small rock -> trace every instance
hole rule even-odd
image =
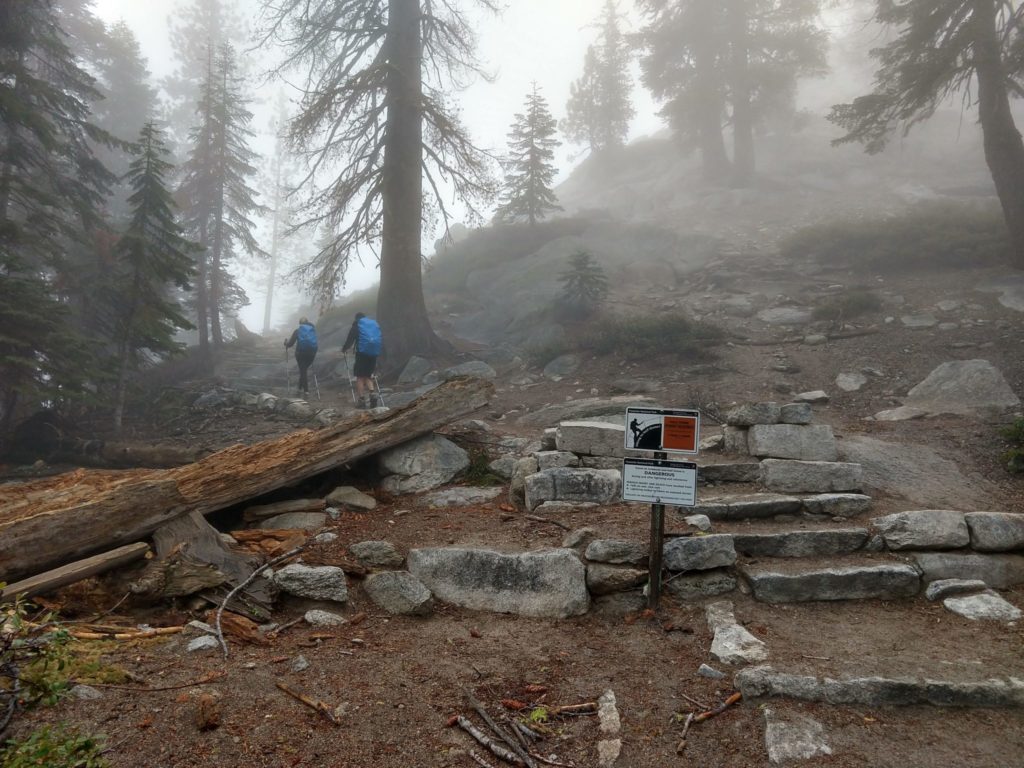
[[[197,729],[204,732],[214,730],[220,726],[222,719],[222,712],[220,696],[209,692],[204,692],[197,698],[194,719]]]
[[[422,616],[429,615],[433,610],[433,597],[429,589],[418,579],[406,570],[373,574],[367,577],[364,583],[364,588],[373,602],[390,614]]]
[[[789,403],[781,407],[780,412],[780,423],[784,424],[801,425],[806,425],[811,424],[813,417],[813,412],[810,403]]]
[[[488,464],[488,469],[494,474],[504,480],[510,480],[516,464],[517,460],[514,456],[502,456]]]
[[[726,424],[735,427],[747,427],[757,425],[771,425],[779,423],[781,412],[779,405],[773,402],[763,402],[759,403],[749,403],[743,404],[729,411],[726,415]]]
[[[803,343],[808,346],[818,346],[826,344],[828,341],[828,337],[821,334],[808,334],[803,339]]]
[[[863,388],[867,382],[867,377],[860,373],[840,373],[836,379],[836,384],[838,388],[846,392],[856,392]]]
[[[291,662],[291,670],[296,673],[300,673],[306,671],[311,665],[309,661],[301,654]]]
[[[923,418],[929,415],[928,411],[907,406],[901,406],[897,408],[885,410],[877,413],[873,417],[875,421],[890,422],[896,422],[914,420]]]
[[[1023,612],[992,591],[988,591],[984,593],[970,596],[946,598],[943,602],[944,607],[957,614],[971,620],[1018,621],[1021,617]]]
[[[207,635],[195,638],[188,643],[185,650],[189,653],[214,650],[220,648],[219,641],[214,637]]]
[[[318,600],[327,600],[345,603],[348,599],[346,578],[343,569],[332,566],[309,566],[293,563],[274,573],[274,582],[282,591],[295,596]]]
[[[793,397],[794,401],[799,403],[820,404],[828,403],[830,399],[829,395],[825,392],[821,390],[815,390],[798,394]]]
[[[454,487],[432,492],[421,497],[420,502],[432,507],[463,507],[483,504],[494,499],[503,493],[504,489],[500,487],[481,488],[477,487]]]
[[[326,526],[327,517],[326,513],[304,512],[293,512],[279,515],[263,520],[258,527],[265,530],[293,530],[316,531]]]
[[[709,532],[712,528],[712,524],[710,519],[707,515],[699,514],[686,516],[683,521],[689,526],[703,532]]]
[[[768,655],[767,645],[737,623],[719,629],[715,631],[710,653],[713,658],[725,664],[738,664],[755,663],[767,659]]]
[[[341,626],[348,623],[346,618],[338,614],[322,610],[309,610],[304,615],[304,621],[311,626],[324,628]]]
[[[70,689],[70,695],[75,698],[81,701],[91,701],[98,700],[103,698],[103,693],[95,688],[84,684],[77,684]]]
[[[330,531],[326,531],[314,537],[314,541],[321,544],[325,544],[332,543],[338,539],[338,535]]]
[[[621,729],[621,721],[614,692],[609,689],[604,692],[600,697],[598,701],[598,710],[599,726],[602,733],[609,736],[617,736]]]
[[[648,572],[644,570],[599,563],[592,563],[587,566],[586,581],[588,590],[596,596],[635,589],[648,581]]]
[[[938,322],[934,315],[926,313],[917,315],[904,315],[900,317],[901,323],[906,327],[912,329],[925,329],[934,327]]]
[[[614,765],[621,753],[622,744],[621,739],[615,739],[613,740],[602,740],[598,742],[598,748],[599,766],[602,768],[610,768]]]
[[[824,738],[824,728],[820,723],[807,716],[789,715],[785,721],[773,710],[765,709],[766,728],[765,741],[771,763],[776,764],[800,760],[807,760],[822,755],[831,755],[832,751]]]
[[[714,435],[702,438],[699,444],[699,450],[702,452],[709,452],[722,450],[724,447],[724,435]]]
[[[575,549],[588,545],[599,533],[596,529],[589,527],[579,528],[566,534],[561,543],[562,548]]]
[[[725,673],[721,672],[706,664],[701,664],[697,671],[697,674],[703,677],[717,680],[724,679],[728,676]]]
[[[585,551],[585,558],[592,562],[615,564],[638,565],[647,562],[649,555],[649,548],[644,544],[638,542],[619,540],[599,539],[590,542]]]

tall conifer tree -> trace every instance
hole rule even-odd
[[[114,428],[120,433],[130,372],[137,370],[145,356],[161,356],[178,351],[182,346],[173,340],[177,330],[191,327],[171,291],[187,289],[193,271],[192,246],[182,235],[166,180],[173,169],[167,158],[169,152],[158,129],[150,122],[143,126],[137,145],[137,156],[126,175],[132,191],[128,201],[131,211],[131,223],[115,249],[118,259],[115,278],[111,283],[112,334],[117,346],[117,363],[118,371],[114,413]]]
[[[497,211],[497,217],[507,221],[526,220],[532,227],[549,212],[563,209],[558,205],[552,186],[556,172],[554,165],[554,150],[560,143],[555,137],[557,123],[550,113],[547,103],[534,82],[531,94],[527,94],[524,113],[516,115],[509,137],[509,155],[507,160],[503,200]]]

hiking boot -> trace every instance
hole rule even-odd
[[[377,394],[370,394],[370,408],[375,408],[379,407],[380,403],[379,398]]]
[[[365,397],[361,397],[358,401],[357,408],[363,410],[368,409],[369,405]]]

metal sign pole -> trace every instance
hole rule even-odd
[[[662,588],[662,570],[663,548],[665,528],[665,504],[651,504],[651,529],[650,542],[648,608],[656,610],[659,605]],[[667,459],[667,453],[659,451],[654,453],[655,459],[662,460]]]

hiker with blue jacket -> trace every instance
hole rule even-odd
[[[295,357],[299,370],[299,379],[298,388],[300,393],[308,395],[308,386],[307,371],[312,364],[316,356],[318,348],[317,334],[314,326],[306,317],[302,317],[299,322],[299,326],[293,333],[289,339],[284,342],[286,348],[296,347]]]
[[[382,350],[382,336],[379,324],[373,319],[360,312],[356,315],[342,350],[345,354],[350,348],[355,347],[355,361],[353,373],[356,378],[356,390],[359,408],[377,407],[379,403],[378,393],[373,390],[371,380],[375,371],[378,357]],[[369,394],[369,403],[366,401]]]

